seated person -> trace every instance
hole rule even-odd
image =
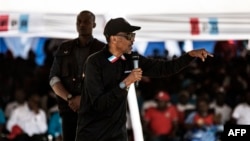
[[[187,117],[189,121],[187,122],[186,120],[186,127],[185,125],[187,131],[184,138],[189,141],[215,141],[217,138],[217,133],[219,130],[219,126],[216,125],[220,125],[219,122],[220,121],[219,116],[216,116],[209,108],[209,102],[205,99],[200,98],[197,100],[196,107],[196,111],[189,113],[191,114]]]
[[[22,106],[17,107],[10,116],[7,122],[6,128],[11,133],[6,137],[10,140],[19,141],[44,141],[45,138],[47,138],[46,131],[47,133],[47,118],[44,110],[40,108],[40,104],[41,98],[37,93],[32,93],[32,94],[28,96],[28,99],[26,103]]]

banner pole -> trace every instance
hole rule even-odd
[[[140,114],[138,105],[138,101],[137,100],[135,86],[133,82],[130,87],[128,93],[128,102],[129,110],[131,121],[133,131],[134,141],[144,141],[143,136],[142,127],[140,118]]]

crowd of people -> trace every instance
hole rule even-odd
[[[59,140],[61,133],[61,118],[57,116],[58,114],[58,110],[54,94],[50,88],[48,82],[48,71],[49,67],[44,64],[44,66],[38,66],[35,62],[34,57],[34,53],[30,52],[29,59],[26,60],[21,58],[14,58],[10,52],[5,54],[1,54],[1,63],[4,67],[1,70],[1,119],[1,132],[0,141],[16,140],[37,141],[47,140],[49,135],[54,139],[58,138]]]
[[[202,64],[199,60],[192,62],[191,66],[174,75],[167,78],[151,78],[143,77],[137,88],[137,95],[141,116],[144,131],[145,139],[151,140],[161,132],[153,129],[162,129],[165,133],[170,135],[169,131],[171,132],[171,136],[181,139],[194,137],[194,132],[187,131],[196,131],[197,137],[199,132],[193,129],[195,124],[201,124],[216,125],[218,132],[222,129],[219,125],[230,124],[250,124],[249,117],[250,112],[249,107],[249,79],[250,75],[249,66],[250,57],[248,52],[244,56],[237,55],[229,60],[225,60],[222,56],[216,54],[213,58]],[[1,115],[0,119],[1,125],[1,138],[11,138],[11,127],[6,123],[11,119],[12,111],[18,107],[29,101],[26,96],[33,93],[39,94],[39,100],[35,101],[44,112],[46,119],[41,123],[47,124],[47,128],[45,128],[38,133],[50,135],[54,137],[60,137],[61,133],[61,126],[57,127],[58,131],[50,128],[50,123],[60,125],[60,118],[54,93],[48,83],[48,78],[50,67],[52,63],[53,50],[47,54],[47,58],[43,66],[36,65],[34,58],[34,54],[30,52],[30,58],[26,60],[21,58],[13,58],[10,51],[6,54],[1,54],[1,66],[3,66],[1,70]],[[173,126],[163,128],[157,127],[164,125],[162,120],[158,120],[156,113],[152,118],[152,113],[157,112],[157,104],[160,100],[167,101],[166,107],[170,106],[171,108],[167,110],[167,114],[173,122]],[[208,116],[206,120],[199,120],[199,116],[193,114],[201,110],[210,114],[203,114],[208,115],[212,114],[213,118]],[[26,134],[35,132],[33,128],[27,128]],[[51,122],[53,113],[56,115],[55,122]],[[48,39],[48,44],[53,41]],[[163,98],[158,96],[163,93]],[[220,134],[214,134],[216,138]],[[212,130],[211,134],[217,130]],[[163,118],[165,116],[158,115]],[[171,128],[171,130],[167,130],[167,128]],[[156,121],[162,121],[159,123]],[[167,59],[163,57],[162,59]]]
[[[249,118],[250,114],[250,54],[240,41],[230,42],[224,42],[214,47],[214,58],[207,58],[205,62],[196,58],[189,66],[179,72],[166,77],[157,78],[153,78],[141,75],[144,70],[136,69],[134,76],[133,81],[139,81],[139,85],[136,89],[144,136],[145,141],[213,141],[220,140],[221,133],[225,124],[250,124]],[[60,43],[54,46],[54,39],[48,40],[45,46],[46,58],[42,66],[38,66],[35,62],[35,53],[30,50],[28,59],[14,58],[11,51],[0,55],[2,69],[0,71],[0,91],[1,97],[0,102],[0,140],[16,140],[21,141],[25,140],[38,141],[46,141],[48,140],[61,141],[63,133],[62,118],[58,101],[58,95],[69,104],[72,99],[69,95],[59,95],[55,93],[49,79],[51,69],[53,62],[53,58]],[[85,118],[93,120],[93,117],[87,117],[93,115],[100,121],[95,115],[96,113],[90,111],[91,109],[101,113],[108,104],[97,106],[93,108],[89,105],[92,100],[98,98],[85,95],[84,100],[84,107],[74,106],[74,102],[68,107],[74,115],[78,108]],[[104,34],[111,47],[121,46],[117,40],[121,41],[123,37],[130,41],[134,40],[135,34],[123,35],[118,31],[114,31],[109,28]],[[175,60],[178,56],[166,57],[150,56],[156,60],[168,61]],[[84,126],[73,132],[78,132],[78,140],[88,134],[81,132],[86,130]],[[122,93],[126,93],[126,89],[129,82],[124,77],[122,89],[116,90]],[[93,91],[97,91],[111,89],[109,84],[104,88],[99,90],[96,87],[85,85]],[[132,129],[127,126],[127,130],[130,140],[133,141],[133,134]],[[96,74],[98,69],[94,71],[87,67],[87,73],[93,75],[98,78]],[[224,44],[231,45],[235,49],[239,48],[241,50],[229,50],[222,49],[229,47]],[[73,117],[70,113],[64,122],[70,117],[77,121],[77,115]],[[89,33],[90,37],[95,23],[91,23],[91,32]],[[109,117],[108,113],[103,113],[103,119]],[[91,82],[97,81],[92,78],[86,78]],[[63,50],[61,56],[69,55]],[[134,26],[133,31],[140,29]],[[83,125],[86,121],[79,121]],[[91,66],[91,62],[88,66],[95,67],[100,66]],[[78,73],[82,76],[82,70]],[[127,79],[133,79],[129,75]],[[118,96],[113,99],[121,99]],[[105,137],[113,137],[106,134]],[[121,108],[124,110],[125,103]],[[124,96],[122,101],[119,102],[124,103]],[[117,129],[117,137],[114,138],[119,138]],[[85,115],[87,110],[89,115]],[[99,127],[94,129],[99,131]],[[72,96],[80,96],[76,94]],[[96,138],[96,135],[91,138]]]
[[[238,50],[237,53],[230,52],[230,54],[235,54],[230,57],[224,52],[220,52],[214,51],[214,57],[205,63],[198,61],[194,61],[192,65],[178,74],[162,79],[153,79],[145,78],[140,82],[139,101],[141,101],[140,106],[143,121],[146,133],[149,133],[147,137],[150,140],[167,140],[166,138],[171,138],[168,140],[202,141],[211,141],[220,140],[223,130],[224,124],[243,124],[250,125],[248,118],[250,111],[249,99],[250,93],[249,73],[250,75],[249,66],[250,68],[249,62],[250,60],[249,51],[245,50]],[[232,46],[236,48],[241,48],[239,43],[235,42]],[[218,46],[221,48],[226,47],[229,42],[223,41],[225,44],[217,43],[225,46]],[[166,127],[163,119],[173,124]],[[164,108],[163,107],[162,101],[166,102]],[[158,95],[162,95],[161,99]]]

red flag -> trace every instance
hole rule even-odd
[[[191,29],[191,33],[192,35],[196,35],[200,33],[199,26],[199,22],[198,18],[192,18],[190,19]]]
[[[8,22],[9,16],[7,15],[0,15],[0,31],[8,31]]]

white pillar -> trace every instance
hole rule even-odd
[[[136,95],[136,92],[135,87],[133,82],[130,87],[128,93],[128,106],[129,106],[131,122],[134,136],[134,141],[144,141],[143,135],[141,122],[140,117],[139,109],[138,107],[138,103]]]

